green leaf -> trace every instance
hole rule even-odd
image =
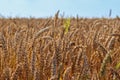
[[[69,32],[68,31],[70,26],[70,18],[69,18],[65,20],[64,25],[65,30],[65,34]]]
[[[120,62],[114,67],[117,69],[119,69],[120,67]]]

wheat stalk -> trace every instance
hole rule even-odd
[[[50,29],[51,27],[52,26],[48,27],[47,27],[40,30],[34,35],[34,39],[38,38],[42,33]]]
[[[111,51],[107,53],[104,58],[102,64],[101,62],[100,73],[101,78],[103,75],[105,75],[106,67],[106,65],[108,61],[110,58],[110,54],[112,54],[112,51]]]

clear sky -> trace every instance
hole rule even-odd
[[[56,10],[60,10],[60,14],[65,13],[65,16],[76,16],[77,14],[81,17],[108,17],[109,13],[109,10],[112,9],[112,17],[116,17],[116,15],[120,16],[120,0],[0,0],[0,15],[7,17],[16,17],[14,16],[21,17],[31,17],[29,16],[36,17],[47,17],[54,16],[54,14],[58,11]]]

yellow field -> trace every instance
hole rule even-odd
[[[32,18],[28,19],[24,18],[18,19],[20,18],[8,19],[0,19],[0,80],[120,80],[120,18],[109,19],[103,18],[94,18],[90,19],[84,18],[69,18],[71,19],[60,18],[59,19],[57,15],[53,18],[41,19],[36,19]]]

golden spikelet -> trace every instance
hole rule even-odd
[[[20,77],[22,70],[22,64],[18,64],[13,74],[12,75],[11,79],[14,80],[20,79],[18,78]]]
[[[113,37],[109,43],[108,48],[109,46],[109,50],[113,50],[115,45],[115,37]]]
[[[97,43],[99,46],[98,51],[100,49],[103,53],[104,55],[108,53],[107,49],[100,43],[98,41]]]
[[[71,67],[68,67],[64,72],[63,76],[63,80],[70,80],[71,78],[71,74],[70,76],[71,72]]]
[[[10,67],[9,69],[8,67],[4,69],[2,76],[2,80],[10,80],[10,72],[11,74]]]

